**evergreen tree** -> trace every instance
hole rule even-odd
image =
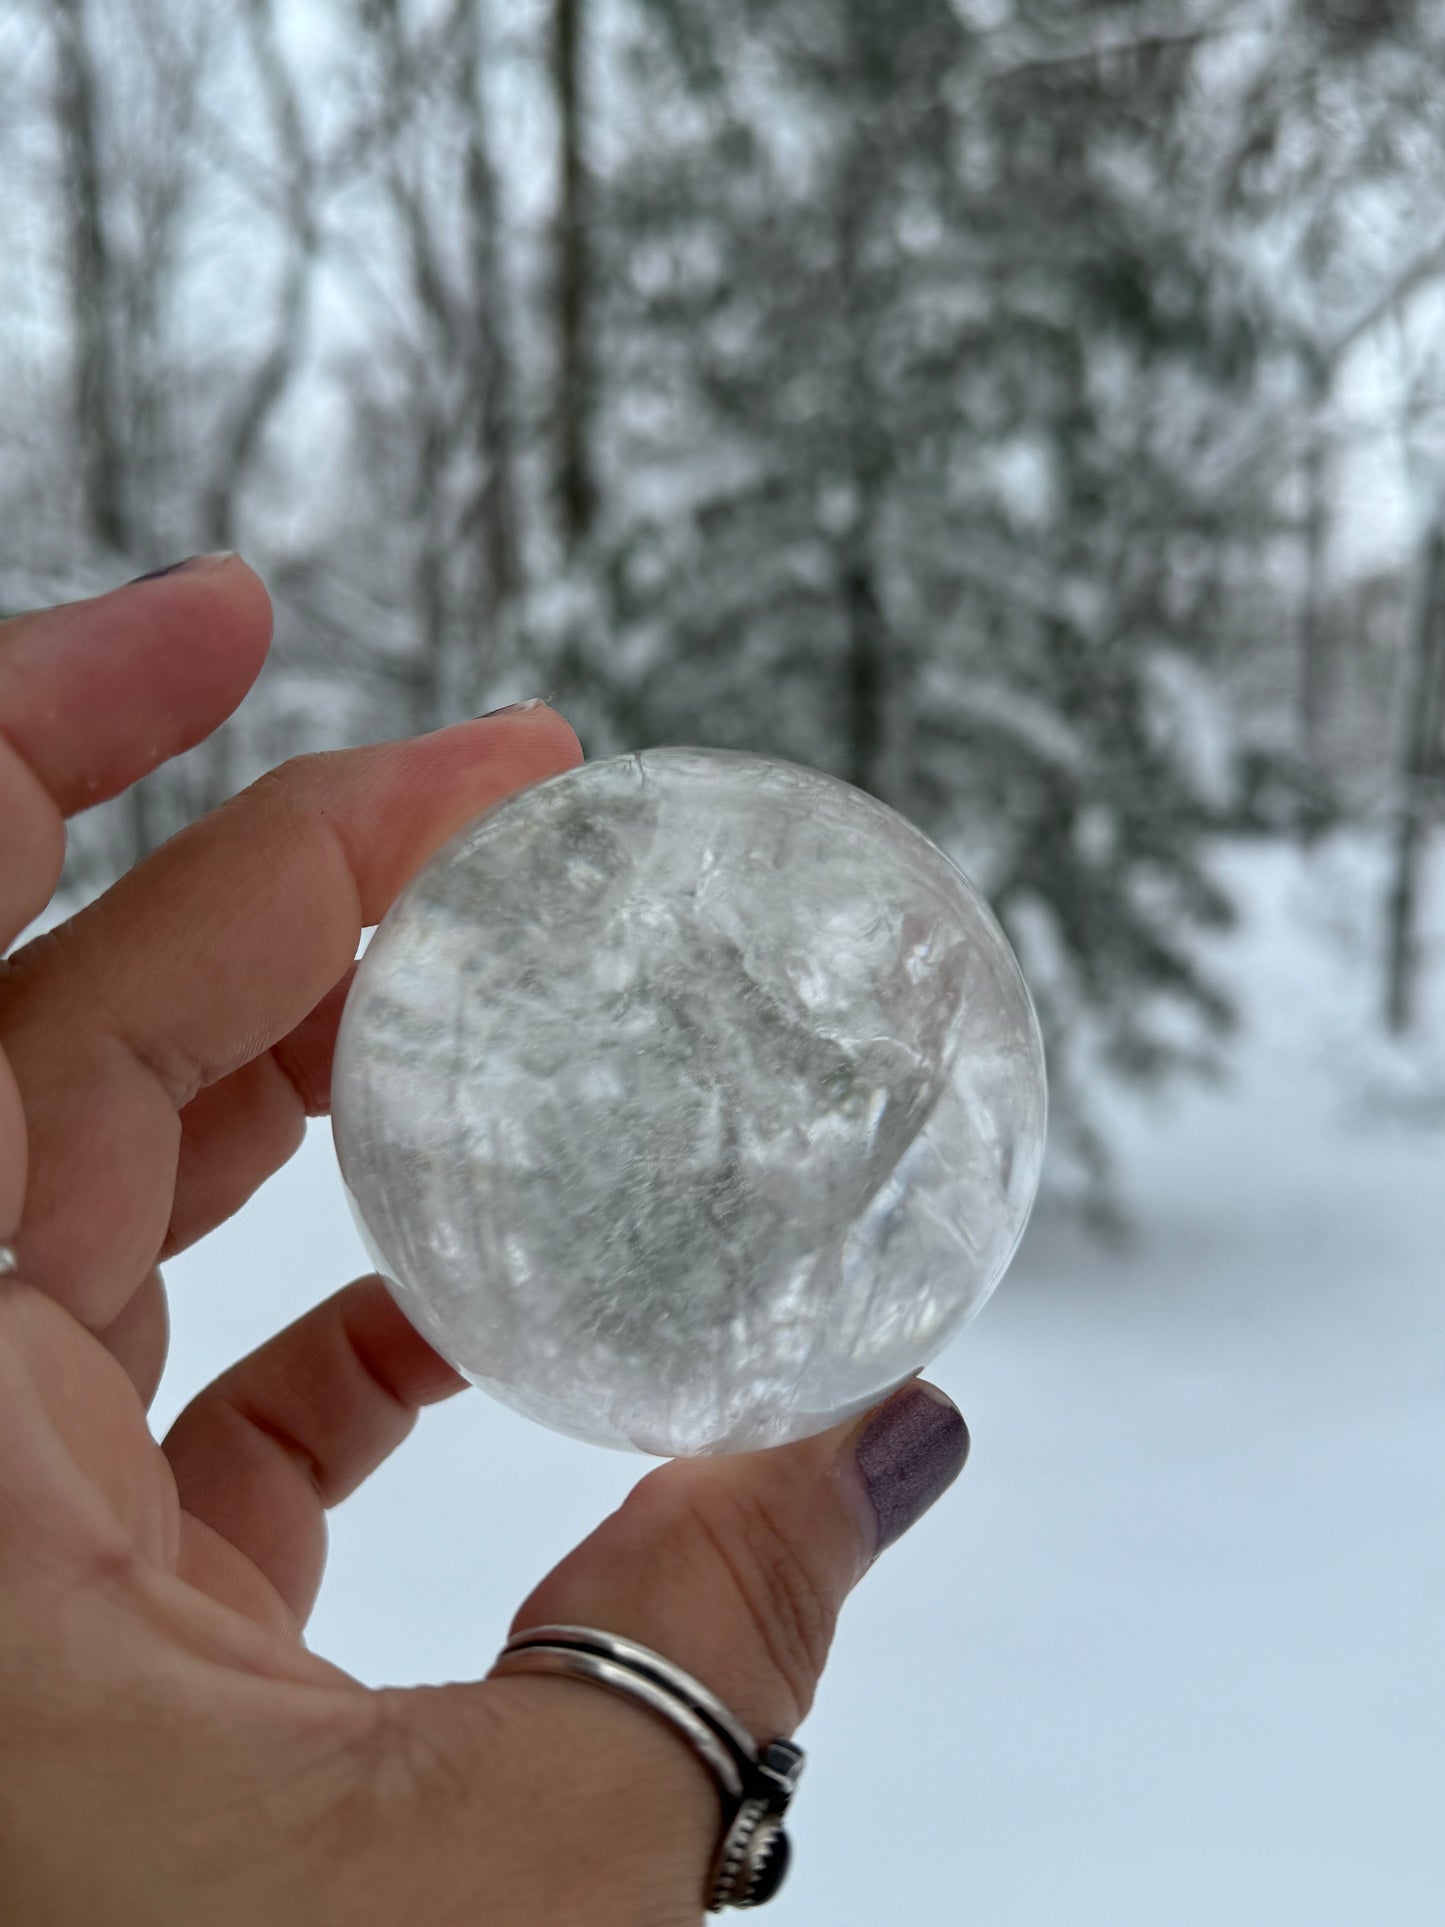
[[[1197,46],[1190,36],[1090,52],[1101,9],[1072,8],[1073,48],[974,31],[948,0],[795,0],[745,7],[654,2],[630,51],[637,131],[611,189],[606,353],[609,514],[597,562],[604,590],[558,657],[564,700],[610,699],[593,724],[612,742],[699,741],[771,752],[834,770],[904,810],[963,856],[1022,949],[1047,1022],[1064,1135],[1088,1165],[1096,1154],[1074,1086],[1098,1048],[1124,1073],[1150,1077],[1199,1045],[1177,1013],[1219,1027],[1228,1011],[1195,962],[1197,929],[1228,917],[1202,851],[1228,795],[1186,752],[1231,550],[1257,539],[1247,502],[1196,488],[1222,401],[1247,392],[1255,332],[1207,225],[1191,219],[1191,158],[1179,139]]]

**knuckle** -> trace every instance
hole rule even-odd
[[[767,1665],[781,1710],[795,1725],[810,1708],[832,1638],[838,1605],[821,1569],[765,1494],[754,1490],[729,1488],[719,1482],[702,1488],[690,1508],[691,1526],[755,1640],[759,1658]]]
[[[312,749],[290,755],[259,779],[263,783],[270,781],[283,788],[306,788],[335,756],[335,752]]]
[[[290,756],[261,773],[243,794],[253,799],[258,798],[280,815],[305,818],[333,791],[340,777],[365,752],[345,747],[321,750],[307,750]]]
[[[355,1757],[368,1792],[383,1806],[406,1805],[435,1815],[438,1811],[465,1807],[474,1800],[477,1775],[486,1758],[490,1737],[484,1717],[488,1710],[474,1691],[465,1701],[459,1693],[439,1688],[382,1688],[370,1696],[370,1715],[356,1735]]]
[[[248,794],[282,811],[288,811],[313,790],[325,767],[327,752],[312,751],[295,755],[266,771],[250,785]]]
[[[127,1068],[137,1068],[161,1092],[167,1109],[181,1110],[208,1078],[208,1068],[177,1042],[160,1034],[139,1034],[128,1021],[125,1007],[113,999],[102,956],[86,940],[73,920],[39,936],[10,962],[16,973],[15,996],[22,1001],[28,991],[31,1001],[24,1008],[44,1021],[48,1036],[64,1035],[67,1070],[75,1087],[112,1090]],[[96,1129],[109,1133],[104,1111]]]
[[[301,753],[264,772],[235,803],[248,803],[255,835],[281,859],[293,848],[305,848],[320,831],[325,832],[333,858],[348,875],[352,867],[343,836],[328,814],[327,806],[357,751],[332,750]]]

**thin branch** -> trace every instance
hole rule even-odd
[[[85,0],[57,0],[54,11],[58,64],[57,113],[67,164],[69,185],[71,301],[74,330],[74,412],[77,440],[84,453],[86,515],[94,539],[120,553],[128,549],[130,532],[120,440],[119,374],[112,331],[113,270],[104,198],[96,81]]]
[[[1347,353],[1421,287],[1445,271],[1445,228],[1433,241],[1414,255],[1391,280],[1321,351],[1321,358],[1327,377],[1333,376]]]

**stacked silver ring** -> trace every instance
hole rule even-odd
[[[762,1905],[779,1890],[788,1866],[791,1848],[782,1822],[803,1767],[803,1750],[783,1739],[760,1745],[709,1689],[666,1658],[633,1641],[592,1628],[541,1625],[512,1637],[492,1669],[494,1676],[535,1673],[579,1679],[629,1697],[661,1719],[689,1743],[718,1786],[724,1820],[722,1836],[706,1881],[704,1904],[709,1912]]]

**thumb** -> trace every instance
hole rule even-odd
[[[515,1616],[513,1632],[537,1624],[585,1624],[632,1638],[659,1651],[709,1686],[759,1739],[787,1736],[812,1704],[843,1600],[879,1552],[901,1535],[953,1482],[967,1458],[970,1437],[960,1412],[937,1388],[915,1381],[869,1415],[797,1444],[741,1456],[672,1461],[643,1479],[620,1508],[540,1584]]]
[[[672,1462],[644,1478],[619,1509],[540,1584],[517,1614],[513,1629],[556,1623],[589,1626],[632,1638],[668,1657],[715,1692],[760,1742],[789,1735],[811,1705],[841,1606],[871,1561],[939,1497],[963,1467],[970,1442],[962,1416],[941,1392],[915,1381],[867,1416],[797,1444],[744,1456]],[[626,1699],[568,1679],[519,1674],[490,1680],[481,1689],[506,1716],[512,1761],[525,1760],[527,1835],[552,1839],[549,1865],[582,1868],[592,1897],[587,1921],[693,1922],[699,1918],[704,1879],[721,1832],[717,1797],[704,1767],[665,1725]],[[533,1918],[572,1918],[563,1906]]]

